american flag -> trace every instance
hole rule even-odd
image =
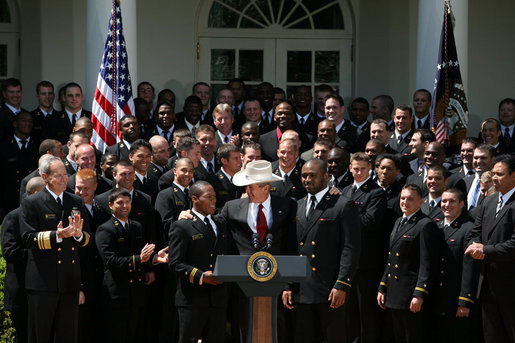
[[[94,128],[92,140],[95,145],[100,151],[104,152],[107,147],[116,143],[121,137],[118,127],[118,120],[125,115],[131,115],[135,113],[132,92],[131,80],[128,67],[128,58],[126,50],[126,45],[122,31],[122,22],[120,5],[119,0],[113,0],[113,6],[109,21],[108,32],[94,96],[92,108],[92,120]]]
[[[460,145],[462,139],[466,137],[466,131],[468,124],[468,113],[467,102],[459,66],[453,30],[451,10],[447,0],[445,2],[443,25],[442,28],[436,75],[435,80],[430,120],[431,127],[435,133],[438,142],[443,143],[448,146]]]

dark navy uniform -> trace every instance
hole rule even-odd
[[[243,193],[245,192],[244,187],[235,186],[232,182],[221,169],[215,174],[215,175],[208,180],[212,185],[216,193],[217,200],[216,203],[216,208],[221,209],[228,201],[240,198]]]
[[[11,313],[11,317],[16,331],[16,342],[23,343],[28,341],[27,334],[27,317],[28,313],[27,304],[27,296],[25,290],[25,275],[26,263],[28,251],[24,248],[21,237],[20,230],[21,208],[19,207],[6,215],[2,223],[1,238],[2,254],[5,259],[6,265],[4,291],[4,307]]]
[[[466,214],[462,214],[446,228],[442,219],[438,224],[438,228],[443,231],[445,242],[441,250],[440,270],[437,285],[435,289],[435,309],[437,324],[433,327],[435,336],[433,341],[444,342],[474,342],[477,325],[474,321],[478,318],[478,309],[475,305],[479,274],[479,261],[474,260],[470,255],[463,255],[468,245],[467,238],[474,225],[468,218]],[[468,318],[456,318],[457,306],[462,306],[470,308],[471,312]]]
[[[409,145],[410,142],[413,134],[413,130],[410,130],[406,136],[401,140],[400,144],[398,143],[395,132],[392,132],[388,140],[388,145],[394,150],[401,155],[409,155],[411,151],[411,147]],[[405,134],[404,132],[403,135]]]
[[[145,244],[150,242],[145,240],[141,224],[136,221],[129,219],[125,226],[116,218],[112,217],[98,228],[96,234],[96,244],[105,267],[103,283],[104,293],[104,306],[106,326],[106,342],[146,342],[143,332],[146,308],[145,273],[150,271],[149,265],[153,258],[143,264],[140,257],[141,251]]]
[[[57,239],[57,227],[59,222],[63,221],[63,227],[69,226],[68,219],[72,211],[85,212],[82,199],[72,194],[66,192],[62,193],[62,206],[59,208],[59,204],[46,188],[41,191],[24,199],[22,203],[22,211],[21,232],[24,245],[28,250],[25,279],[29,307],[28,328],[29,341],[48,342],[55,333],[55,342],[75,342],[77,338],[78,298],[81,279],[78,248],[85,246],[89,243],[90,238],[86,222],[84,226],[81,239],[77,240],[73,237],[65,238],[58,244]]]
[[[395,336],[396,340],[403,342],[427,342],[429,333],[429,326],[426,316],[427,308],[431,305],[427,303],[437,277],[439,256],[439,249],[442,245],[443,236],[436,223],[426,216],[418,209],[404,225],[402,216],[396,222],[391,236],[387,264],[378,290],[385,295],[385,304],[387,308],[391,309]],[[413,314],[409,309],[413,297],[421,297],[424,301],[421,312]]]
[[[444,215],[441,209],[441,200],[438,200],[438,202],[435,201],[435,205],[431,209],[430,204],[431,201],[428,195],[424,197],[423,202],[420,208],[424,214],[438,223],[444,220]]]
[[[316,328],[320,330],[325,342],[342,342],[343,338],[342,325],[345,305],[334,310],[329,307],[328,296],[333,288],[345,291],[348,295],[354,282],[354,275],[358,265],[361,243],[359,228],[359,216],[357,207],[351,199],[344,195],[330,195],[327,191],[307,220],[306,215],[307,197],[298,201],[296,234],[297,238],[297,250],[299,255],[308,257],[311,271],[305,282],[293,286],[294,305],[296,309],[296,327],[295,342],[310,342],[317,341]]]
[[[275,182],[271,185],[270,189],[270,193],[282,197],[289,197],[293,200],[296,201],[302,198],[306,195],[306,191],[302,185],[301,176],[301,172],[303,161],[299,159],[294,168],[290,173],[286,181]],[[282,177],[279,165],[279,160],[272,162],[272,169],[274,174]]]
[[[216,228],[209,226],[196,215],[190,220],[182,220],[174,223],[171,231],[169,249],[170,254],[169,265],[177,274],[179,278],[176,296],[176,304],[178,308],[180,325],[179,342],[195,342],[200,338],[207,342],[224,342],[225,323],[227,300],[227,290],[225,284],[217,285],[201,284],[201,279],[204,272],[214,270],[215,263],[217,256],[228,253],[230,248],[229,239],[225,222],[219,218],[214,220]]]
[[[106,149],[106,153],[111,153],[115,154],[118,158],[120,160],[129,160],[129,158],[130,148],[126,145],[124,141],[123,140],[111,146]]]

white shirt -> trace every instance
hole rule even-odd
[[[113,215],[112,215],[115,219],[119,221],[122,225],[122,226],[126,227],[125,226],[127,223],[127,221],[124,221],[120,219]]]
[[[513,124],[510,126],[508,126],[508,127],[501,124],[501,126],[502,136],[504,137],[505,132],[506,128],[508,128],[510,137],[513,137],[513,133],[515,126],[515,124]]]
[[[423,128],[422,127],[426,124],[424,123],[428,120],[429,114],[426,114],[423,118],[419,118],[415,116],[414,120],[416,128],[417,129]],[[417,126],[419,119],[421,122],[421,126],[419,127]]]
[[[62,205],[64,205],[63,200],[63,193],[62,193],[59,195],[56,194],[47,187],[49,186],[46,186],[47,191],[51,194],[54,199],[54,200],[57,204],[57,198],[59,198],[61,202]],[[56,230],[56,241],[57,243],[61,243],[63,240],[61,237],[60,239]],[[73,237],[76,241],[80,241],[83,237],[83,233],[80,234],[82,235],[78,238],[77,239],[74,235]]]
[[[259,203],[249,203],[249,206],[247,216],[247,223],[253,232],[257,234],[257,229],[256,229],[259,206]],[[262,203],[263,207],[263,212],[265,216],[267,222],[268,228],[271,228],[273,221],[271,203],[271,199],[270,194],[267,199]]]
[[[220,169],[225,176],[226,176],[228,180],[232,182],[232,176],[227,173],[222,166],[221,169]]]
[[[357,183],[359,182],[354,181],[353,185],[357,187],[355,188],[358,189],[365,183],[370,179],[370,174],[369,177],[365,180],[361,182]],[[371,171],[372,173],[372,170]]]
[[[230,143],[230,140],[233,134],[233,133],[232,129],[229,134],[226,136],[219,130],[216,131],[221,139],[222,142],[225,143],[225,137],[227,137],[228,141],[227,143]]]
[[[184,120],[189,131],[192,132],[193,127],[195,127],[195,129],[198,129],[200,125],[200,120],[196,123],[198,124],[192,125],[194,124],[189,123],[187,119]]]
[[[395,133],[395,137],[398,142],[399,136],[402,136],[403,141],[407,135],[412,131],[410,130],[406,131],[405,133],[401,134],[399,134],[396,130]]]
[[[43,114],[45,118],[48,116],[53,114],[54,109],[53,109],[49,112],[47,112],[40,107],[39,108],[39,109]]]
[[[209,161],[210,162],[212,163],[213,171],[216,172],[215,169],[216,165],[215,164],[215,159],[214,154],[212,159],[208,161],[203,158],[201,158],[200,162],[201,162],[205,169],[209,172],[208,165]]]
[[[122,139],[123,142],[126,146],[129,151],[131,147],[131,143],[130,143],[124,139]]]
[[[212,219],[211,215],[205,216],[192,209],[192,213],[195,214],[205,225],[205,220],[206,216],[213,229],[215,236],[219,236],[218,235],[217,227],[215,223]]]
[[[143,182],[143,178],[147,178],[148,181],[148,178],[147,173],[144,175],[141,174],[137,172],[135,172],[136,177],[138,177],[138,178],[142,184]]]
[[[282,167],[279,167],[279,170],[281,174],[281,176],[283,179],[283,181],[286,174],[289,178],[292,172],[295,168],[295,164],[290,170],[291,171],[285,172],[280,168]]]
[[[15,108],[7,103],[5,102],[4,104],[16,115],[20,113],[21,112],[21,108]]]
[[[171,138],[170,136],[174,130],[174,124],[172,124],[172,125],[168,130],[168,134],[167,139],[169,140]],[[163,136],[163,132],[164,130],[158,125],[156,125],[157,130],[159,135],[162,136]],[[186,121],[185,119],[186,123],[189,123]],[[198,126],[195,127],[198,128]]]
[[[75,113],[70,112],[68,109],[65,109],[66,112],[70,121],[71,124],[73,121],[73,117],[74,113],[76,116],[76,120],[77,120],[81,117],[82,109],[82,107],[80,110]]]
[[[428,196],[429,204],[432,200],[433,201],[435,202],[435,206],[439,206],[437,205],[439,204],[441,200],[441,196],[437,198],[433,199],[429,193]]]
[[[335,129],[336,129],[337,134],[338,133],[344,124],[345,123],[345,119],[343,119],[341,123],[337,125]]]
[[[20,137],[19,139],[15,134],[14,137],[17,143],[20,150],[22,149],[22,145]],[[30,135],[26,140],[25,138],[26,144],[25,142],[26,146],[27,148],[28,146],[29,141],[30,143]]]
[[[327,185],[324,189],[315,194],[314,195],[316,200],[314,206],[316,207],[320,202],[321,201],[323,196],[328,192],[329,188]],[[306,209],[306,216],[308,213],[309,209],[311,205],[311,198],[312,194],[308,194],[307,198]]]
[[[502,198],[503,202],[501,209],[505,206],[506,203],[511,197],[515,191],[515,187],[512,188],[512,189],[503,195],[499,192],[499,198]]]

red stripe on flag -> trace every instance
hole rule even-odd
[[[94,130],[95,130],[100,138],[104,141],[107,146],[110,146],[116,143],[116,139],[113,136],[103,125],[96,117],[97,116],[92,116],[92,121],[94,126]]]
[[[98,88],[97,87],[95,94],[95,100],[100,106],[108,116],[112,113],[113,113],[113,107],[110,101],[107,100]]]

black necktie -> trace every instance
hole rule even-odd
[[[24,151],[27,149],[26,143],[27,145],[27,140],[20,140],[21,148],[21,149],[19,150]]]
[[[417,125],[417,129],[420,129],[422,126],[423,125],[421,120],[419,119],[418,118]]]
[[[184,192],[187,198],[189,198],[189,188],[184,188]]]
[[[404,226],[408,221],[408,218],[407,217],[403,217],[400,223],[400,226]]]
[[[77,115],[75,114],[73,114],[72,117],[72,127],[74,127],[77,119]]]
[[[356,185],[354,184],[352,187],[352,193],[355,193],[357,190],[358,189]]]
[[[434,200],[431,200],[429,204],[429,212],[432,212],[435,207],[435,205],[436,205]]]
[[[505,141],[507,146],[510,146],[511,141],[510,130],[507,126],[505,129],[504,138]]]
[[[239,114],[239,108],[238,106],[234,106],[234,111],[233,109],[234,115],[235,119]]]
[[[266,123],[267,124],[269,124],[270,123],[269,118],[269,114],[268,112],[264,112],[264,119]]]
[[[208,169],[208,173],[210,174],[214,174],[213,164],[210,162],[208,162],[207,165]]]
[[[446,233],[450,226],[451,225],[445,224],[443,228],[444,233]]]
[[[226,135],[224,138],[224,142],[226,145],[229,141],[229,139]]]
[[[128,233],[129,231],[129,224],[127,221],[123,226],[125,232]]]
[[[284,174],[284,181],[282,182],[287,183],[289,178],[288,174]]]
[[[57,197],[56,200],[57,203],[60,208],[62,207],[62,203],[60,197]]]
[[[206,218],[205,216],[204,221],[206,225],[215,235],[216,237],[217,235],[217,231],[215,230],[214,229],[211,224],[207,216]]]
[[[301,117],[300,120],[300,125],[303,126],[305,122],[303,117]]]
[[[311,195],[310,200],[310,205],[306,218],[309,220],[315,210],[316,197],[313,195]]]
[[[142,184],[145,185],[147,184],[147,177],[143,177],[143,179]]]
[[[475,173],[475,171],[473,170],[469,170],[467,173],[467,175],[474,175]]]
[[[402,141],[402,135],[399,135],[397,140],[397,144],[400,145]]]
[[[163,130],[162,133],[163,137],[168,141],[168,139],[169,131],[167,130]]]

